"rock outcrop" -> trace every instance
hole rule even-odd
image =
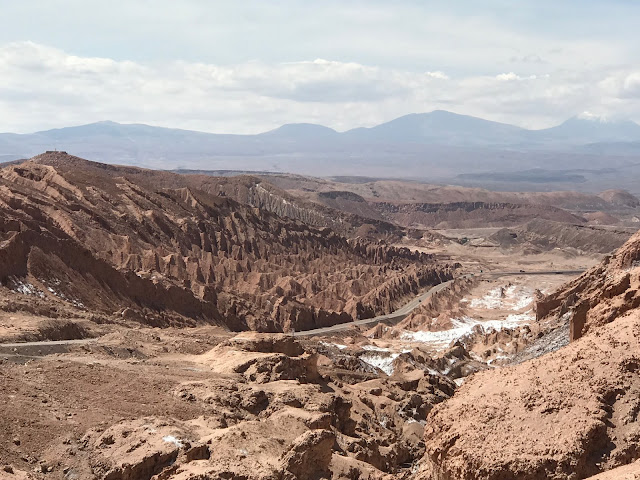
[[[224,479],[267,480],[350,479],[388,480],[407,477],[411,468],[424,454],[423,433],[428,412],[436,405],[451,397],[456,387],[453,381],[438,373],[428,373],[421,369],[404,369],[391,377],[376,377],[351,384],[342,382],[335,368],[325,367],[319,375],[315,364],[318,354],[314,342],[302,344],[288,337],[250,332],[241,334],[216,346],[204,354],[180,357],[181,370],[168,377],[172,389],[166,390],[167,383],[160,380],[155,362],[137,366],[155,374],[140,387],[158,389],[153,392],[141,391],[137,396],[145,401],[155,397],[156,412],[152,415],[116,417],[95,426],[96,413],[78,411],[74,421],[94,423],[93,427],[78,435],[77,430],[52,438],[52,433],[61,431],[55,422],[37,438],[44,444],[44,451],[38,452],[38,461],[52,472],[45,478],[96,478],[112,480]],[[283,372],[278,363],[266,361],[260,364],[261,378],[235,370],[243,359],[307,358],[309,368]],[[108,375],[111,381],[117,370],[74,363],[75,376],[84,369],[97,385]],[[66,373],[55,363],[56,378]],[[118,399],[100,398],[96,403],[122,401]],[[59,407],[57,394],[46,399]],[[186,370],[193,372],[194,378],[183,379]],[[119,386],[114,385],[114,394],[122,393]],[[10,424],[1,428],[15,428]]]
[[[426,480],[464,479],[493,480],[583,479],[640,459],[640,423],[638,419],[640,383],[638,352],[640,348],[640,313],[637,293],[640,280],[640,234],[634,237],[603,263],[540,302],[537,314],[543,318],[557,316],[570,319],[573,341],[566,347],[518,365],[480,372],[469,378],[449,401],[434,407],[428,418],[425,433],[426,454],[418,478]]]
[[[89,432],[82,441],[93,453],[90,459],[92,472],[100,479],[111,480],[149,479],[162,472],[173,469],[179,464],[210,458],[210,452],[207,445],[189,440],[193,434],[186,432],[183,426],[175,425],[152,417],[131,422],[125,422],[112,426],[103,432]]]
[[[640,276],[637,271],[640,264],[640,233],[637,233],[611,256],[605,257],[603,262],[553,293],[536,301],[536,314],[539,321],[551,318],[567,318],[570,323],[570,338],[575,341],[592,329],[610,322],[621,316],[626,312],[640,307]]]

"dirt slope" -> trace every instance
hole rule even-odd
[[[437,228],[441,229],[507,226],[518,225],[537,218],[561,222],[576,223],[580,224],[586,222],[583,218],[556,207],[525,204],[473,202],[454,202],[456,203],[410,204],[376,203],[372,204],[381,214],[387,220],[403,226],[415,228]]]

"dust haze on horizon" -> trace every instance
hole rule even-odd
[[[619,0],[610,2],[509,2],[494,0],[479,5],[473,2],[407,1],[391,6],[384,2],[323,2],[319,4],[289,0],[273,4],[251,1],[235,4],[228,2],[112,2],[107,5],[67,0],[52,2],[31,0],[4,4],[0,27],[0,131],[22,133],[107,120],[125,123],[139,123],[220,133],[260,133],[287,123],[317,123],[342,131],[357,127],[376,125],[406,114],[440,109],[534,129],[549,128],[575,115],[610,120],[640,120],[640,67],[637,63],[640,46],[637,29],[640,5]]]

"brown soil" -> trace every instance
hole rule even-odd
[[[0,461],[15,471],[28,472],[33,478],[176,479],[217,478],[249,479],[368,478],[401,478],[423,454],[422,432],[427,413],[436,404],[451,396],[456,385],[443,375],[413,370],[390,377],[375,374],[370,381],[342,382],[340,369],[333,363],[341,358],[325,350],[322,370],[318,370],[318,353],[312,344],[299,344],[289,337],[245,334],[219,342],[212,349],[206,350],[206,329],[192,337],[177,330],[165,330],[159,335],[151,331],[101,340],[90,347],[75,347],[71,353],[48,356],[22,364],[4,360],[0,377]],[[111,349],[117,346],[131,353],[128,357]]]

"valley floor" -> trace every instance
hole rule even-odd
[[[427,300],[402,321],[363,325],[330,334],[295,338],[284,335],[235,334],[218,327],[168,328],[128,328],[112,323],[97,324],[85,318],[57,320],[18,312],[0,314],[0,338],[6,342],[42,341],[31,344],[0,346],[0,462],[0,478],[204,479],[209,478],[254,479],[310,478],[307,472],[316,472],[317,478],[408,479],[416,472],[426,449],[422,439],[427,416],[432,407],[450,397],[469,374],[510,363],[546,331],[536,321],[534,306],[536,291],[548,293],[572,277],[562,274],[527,275],[534,271],[582,270],[597,262],[598,256],[579,256],[558,251],[526,256],[495,248],[449,243],[444,246],[412,246],[462,265],[460,276],[473,273]],[[487,231],[446,232],[471,238],[470,243],[481,243]],[[477,275],[481,272],[514,272],[508,276]]]

